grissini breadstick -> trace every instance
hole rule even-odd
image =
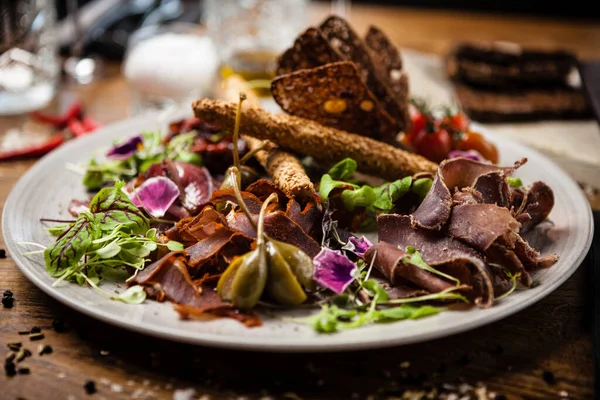
[[[314,186],[306,174],[300,161],[294,155],[277,148],[275,144],[266,140],[262,140],[245,135],[241,135],[248,145],[251,151],[257,149],[262,146],[264,150],[257,151],[254,156],[263,167],[276,185],[287,194],[293,197],[308,198],[314,194]],[[239,97],[239,93],[243,91],[247,95],[246,103],[253,107],[260,107],[258,98],[250,89],[246,81],[235,75],[224,80],[222,88],[222,97],[229,101],[236,102]]]
[[[427,172],[434,173],[437,169],[438,165],[416,154],[411,153],[373,139],[323,126],[311,120],[293,116],[272,114],[260,108],[249,107],[243,110],[241,122],[241,129],[246,135],[265,140],[270,140],[283,149],[311,156],[320,161],[335,163],[346,157],[350,157],[356,160],[360,171],[389,180],[394,180],[420,172]],[[193,108],[196,116],[209,122],[222,125],[231,124],[235,117],[236,107],[234,103],[208,99],[200,99],[193,103]]]

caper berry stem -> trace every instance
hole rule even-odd
[[[273,201],[278,201],[278,197],[276,193],[271,193],[267,199],[262,204],[260,212],[258,221],[257,238],[257,247],[258,247],[264,244],[264,220],[267,208],[269,204]]]
[[[240,163],[240,164],[244,164],[252,157],[258,152],[263,150],[267,147],[268,143],[267,141],[262,141],[262,143],[257,147],[253,149],[248,152],[241,158]]]
[[[239,183],[241,180],[241,171],[236,167],[234,166],[229,168],[230,179],[232,183],[233,192],[240,207],[249,221],[253,228],[258,232],[258,228],[256,223],[252,217],[252,215],[249,210],[244,201],[240,191]]]
[[[244,92],[240,92],[239,96],[239,100],[237,106],[235,119],[234,124],[234,128],[232,137],[233,145],[233,162],[235,167],[239,169],[240,165],[238,145],[239,135],[239,130],[241,119],[241,109],[243,101],[246,100],[246,96]]]

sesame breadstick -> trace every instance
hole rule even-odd
[[[246,135],[276,143],[282,149],[308,155],[320,161],[335,163],[346,157],[350,157],[357,161],[359,171],[390,180],[394,180],[420,172],[429,172],[434,173],[437,169],[438,165],[419,155],[411,153],[373,139],[324,126],[311,120],[303,118],[285,115],[274,115],[260,108],[248,107],[243,110],[241,128]],[[223,125],[230,124],[234,121],[236,108],[235,104],[226,102],[208,99],[201,99],[194,102],[193,107],[196,116],[209,122]]]
[[[287,194],[293,197],[308,198],[314,194],[314,186],[306,174],[303,167],[297,157],[289,153],[277,148],[277,146],[271,142],[254,138],[246,135],[242,135],[251,151],[263,147],[264,150],[257,151],[254,156],[263,167],[276,185]],[[223,81],[223,98],[230,101],[237,101],[240,92],[245,92],[247,97],[246,103],[253,107],[260,107],[258,97],[249,88],[246,81],[235,75],[234,75]]]

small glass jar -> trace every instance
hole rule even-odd
[[[50,103],[56,93],[60,72],[60,66],[54,29],[56,22],[55,0],[0,0],[0,116],[18,116],[44,107]]]
[[[203,18],[209,34],[213,40],[218,51],[221,75],[224,79],[233,74],[238,74],[247,80],[271,80],[274,76],[276,59],[279,54],[292,45],[295,38],[302,30],[306,29],[307,19],[307,0],[204,0]]]

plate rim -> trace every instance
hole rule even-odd
[[[389,337],[368,341],[363,337],[324,343],[315,342],[298,344],[288,339],[283,339],[245,336],[243,341],[238,342],[230,337],[211,333],[194,331],[192,335],[182,335],[179,330],[174,331],[159,325],[144,326],[123,316],[118,316],[100,309],[83,305],[72,299],[62,291],[55,288],[35,276],[23,260],[11,255],[19,253],[19,247],[8,231],[7,212],[12,207],[19,189],[24,186],[38,174],[46,161],[69,152],[71,147],[77,146],[84,141],[93,140],[102,136],[103,131],[109,131],[135,124],[150,123],[157,120],[153,113],[123,120],[104,126],[93,135],[73,140],[41,158],[24,173],[15,184],[6,199],[2,216],[2,234],[11,259],[30,282],[54,299],[69,307],[90,317],[115,326],[142,334],[183,343],[220,348],[266,352],[286,353],[311,352],[334,352],[373,349],[412,344],[450,336],[496,322],[531,306],[552,293],[573,275],[584,260],[593,240],[594,226],[591,207],[581,188],[562,167],[535,149],[529,148],[512,140],[494,135],[492,130],[474,122],[474,126],[494,141],[523,149],[557,168],[571,184],[577,187],[577,195],[586,203],[587,225],[587,238],[582,251],[572,263],[578,265],[570,269],[550,284],[544,285],[542,290],[532,295],[505,312],[490,313],[487,317],[473,320],[461,325],[456,325],[449,328],[432,330],[412,337]]]

